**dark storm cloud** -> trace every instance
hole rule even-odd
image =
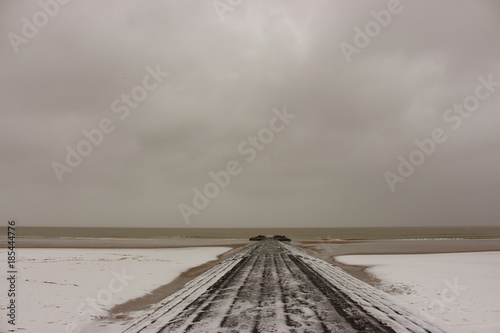
[[[356,26],[363,30],[375,13],[388,8],[390,1],[297,1],[269,2],[246,1],[223,13],[223,22],[211,1],[154,1],[68,2],[31,38],[13,48],[12,33],[23,38],[23,16],[29,21],[42,9],[37,2],[3,2],[1,13],[0,85],[2,121],[0,125],[2,211],[28,225],[185,226],[178,206],[182,203],[192,206],[193,193],[212,180],[208,173],[223,170],[229,160],[238,160],[243,170],[197,215],[192,217],[192,226],[374,226],[498,224],[499,209],[495,199],[500,189],[498,135],[500,91],[494,93],[455,131],[442,119],[445,111],[475,92],[479,76],[493,75],[496,82],[500,81],[499,52],[500,8],[495,1],[400,1],[401,10],[348,64],[340,46],[344,42],[355,46]],[[406,158],[416,147],[414,140],[429,138],[435,127],[445,129],[448,139],[392,193],[383,173],[397,172],[399,154]],[[81,131],[96,129],[103,118],[109,118],[114,128],[71,173],[65,173],[60,183],[51,165],[55,161],[65,164],[67,145],[74,149],[85,137]],[[285,108],[296,117],[250,163],[237,147],[269,125],[274,110]],[[122,120],[110,105],[142,84],[148,67],[170,73]]]

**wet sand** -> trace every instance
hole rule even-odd
[[[240,244],[247,244],[251,242],[244,239],[199,238],[133,238],[73,238],[69,237],[59,238],[18,237],[15,245],[19,248],[76,248],[117,249],[136,248],[134,249],[192,247],[207,246],[227,246],[231,247]]]
[[[486,251],[500,251],[500,239],[423,239],[421,240],[377,240],[355,241],[302,241],[298,244],[313,249],[324,250],[328,249],[328,253],[333,256],[356,254],[414,254],[437,253],[471,252]],[[327,245],[323,248],[321,245]]]

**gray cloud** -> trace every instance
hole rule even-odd
[[[446,110],[475,92],[479,76],[500,78],[499,4],[494,1],[471,2],[467,1],[401,1],[403,9],[348,65],[339,45],[343,42],[353,44],[355,25],[362,29],[372,18],[370,12],[387,8],[388,1],[312,1],[244,2],[220,19],[211,1],[167,1],[69,2],[15,53],[7,35],[12,32],[20,35],[24,16],[30,20],[40,8],[36,2],[1,2],[0,92],[1,211],[8,217],[15,216],[25,225],[184,227],[178,204],[192,204],[193,188],[201,188],[211,180],[209,172],[222,170],[230,159],[238,160],[244,170],[193,219],[191,227],[225,226],[327,226],[498,225],[499,208],[495,198],[500,190],[498,136],[500,90],[495,93],[455,131],[442,118]],[[399,155],[406,157],[416,148],[414,140],[428,138],[436,126],[445,129],[448,139],[392,193],[383,172],[397,172]],[[51,166],[52,161],[64,162],[67,146],[74,147],[85,138],[81,131],[97,128],[102,118],[109,118],[115,127],[72,173],[66,173],[60,183]],[[284,108],[297,117],[250,163],[238,151],[239,145],[268,125],[274,109]],[[122,121],[111,109],[112,102],[141,84],[147,69],[158,66],[170,75]]]

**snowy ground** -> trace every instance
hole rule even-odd
[[[293,332],[297,333],[316,332],[359,332],[438,333],[443,331],[403,306],[389,295],[353,277],[337,267],[308,253],[301,248],[272,240],[264,240],[245,248],[191,281],[184,288],[137,317],[139,319],[127,323],[121,328],[114,323],[101,323],[107,325],[85,327],[90,332],[193,332]]]
[[[41,333],[50,332],[77,332],[94,316],[104,315],[112,306],[146,294],[158,287],[172,281],[184,271],[214,259],[219,255],[229,250],[229,247],[197,247],[193,248],[150,249],[17,249],[18,280],[17,285],[17,321],[19,332]],[[7,282],[2,276],[2,301],[0,307],[0,332],[8,328],[5,310]],[[6,267],[6,250],[0,250],[0,267]]]
[[[334,257],[341,263],[352,265],[369,266],[368,272],[382,281],[380,288],[388,292],[407,304],[429,321],[433,322],[447,331],[455,333],[500,333],[500,252],[470,252],[464,253],[430,254],[382,255],[350,255]]]
[[[19,332],[78,332],[86,327],[91,317],[102,315],[112,306],[143,295],[160,286],[172,281],[182,272],[216,258],[220,254],[230,249],[226,247],[199,247],[195,248],[149,249],[17,249],[18,275],[17,316]],[[453,333],[476,332],[487,333],[500,332],[500,281],[500,252],[477,252],[471,253],[384,255],[355,255],[337,256],[336,260],[346,264],[370,266],[369,272],[382,281],[380,288],[392,294],[398,301],[405,304],[424,319]],[[2,273],[0,286],[3,290],[0,305],[0,332],[6,332],[7,325],[5,311],[7,283]],[[6,251],[2,249],[0,253],[0,267],[6,267]],[[333,279],[338,272],[324,273]]]

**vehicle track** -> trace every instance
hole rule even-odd
[[[383,293],[346,274],[338,268],[310,255],[299,248],[269,239],[248,246],[232,257],[222,262],[192,281],[184,288],[168,298],[149,313],[132,323],[124,332],[158,333],[166,332],[350,332],[442,332],[407,311],[397,306]]]

